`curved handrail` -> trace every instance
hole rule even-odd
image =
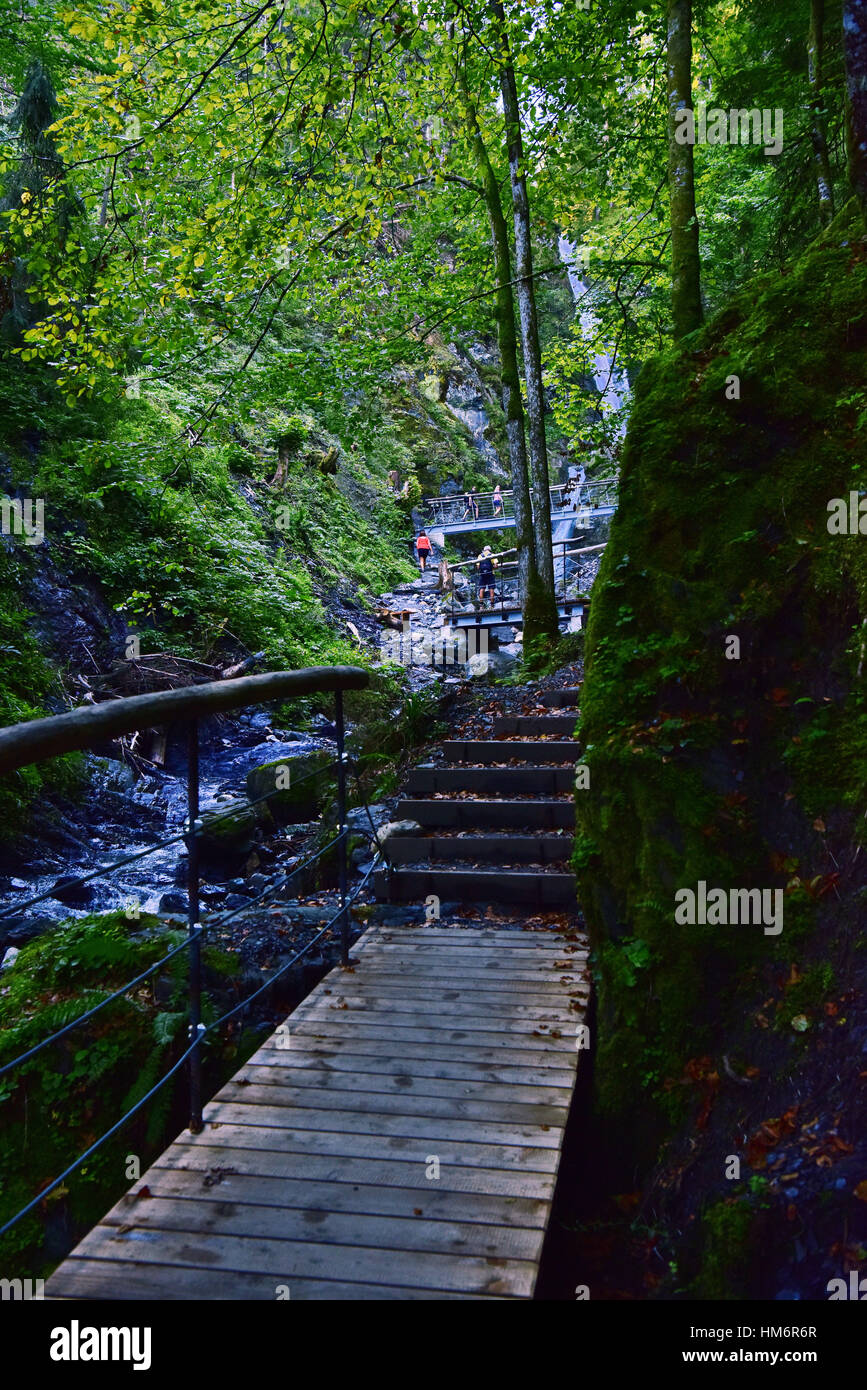
[[[0,773],[5,773],[37,761],[86,748],[118,735],[188,717],[197,718],[287,696],[300,697],[308,694],[366,688],[371,676],[362,667],[307,667],[299,671],[280,671],[194,685],[178,689],[128,697],[98,705],[81,706],[62,715],[27,721],[0,729]]]

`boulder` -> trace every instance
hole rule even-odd
[[[182,893],[170,891],[161,895],[159,901],[157,910],[159,914],[186,914],[188,909],[187,899]]]
[[[382,849],[391,838],[400,837],[416,836],[422,834],[422,827],[417,821],[407,819],[399,821],[389,822],[377,829],[377,842]]]
[[[51,890],[51,896],[66,905],[70,906],[85,907],[91,905],[93,898],[93,888],[91,883],[82,883],[77,876],[65,875],[56,880]]]
[[[223,808],[215,808],[202,813],[198,823],[201,829],[199,844],[202,859],[207,862],[217,862],[225,869],[229,861],[233,866],[238,857],[248,854],[253,844],[257,821],[255,809],[245,800],[240,800]]]
[[[334,794],[335,774],[322,775],[322,770],[334,761],[332,751],[325,749],[317,749],[295,756],[287,756],[252,769],[247,775],[246,786],[251,802],[270,793],[267,800],[255,809],[260,812],[266,806],[278,824],[297,824],[307,822],[316,817],[328,796]]]

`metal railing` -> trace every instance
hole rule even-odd
[[[501,521],[505,526],[514,516],[513,492],[505,491],[498,497],[493,493],[472,493],[473,505],[467,506],[466,495],[430,498],[425,499],[423,504],[428,510],[428,522],[438,528],[482,522]],[[576,481],[552,486],[549,491],[552,516],[567,516],[575,514],[580,522],[581,512],[617,506],[618,478],[609,478],[580,484]]]
[[[163,1077],[39,1194],[0,1227],[0,1237],[34,1209],[146,1105],[183,1066],[188,1063],[190,1132],[202,1132],[202,1044],[205,1037],[245,1010],[340,923],[341,963],[349,964],[349,907],[365,886],[381,857],[379,852],[351,895],[347,895],[346,753],[343,691],[366,688],[370,674],[358,667],[322,667],[293,672],[278,672],[207,683],[79,708],[59,716],[25,722],[0,730],[0,772],[6,773],[59,754],[90,748],[114,736],[183,719],[190,721],[187,736],[187,818],[185,832],[76,880],[79,884],[110,873],[171,843],[185,842],[188,852],[187,895],[187,937],[153,964],[56,1031],[0,1067],[0,1077],[10,1073],[155,974],[180,953],[188,951],[188,1046]],[[199,815],[199,718],[283,697],[334,692],[336,759],[293,783],[293,788],[336,770],[338,834],[256,898],[231,912],[216,915],[208,924],[209,931],[261,901],[282,892],[287,883],[332,849],[337,849],[339,908],[321,930],[258,988],[207,1026],[201,1021],[202,945],[203,928],[199,920],[199,843],[204,830]],[[1,915],[14,915],[51,894],[43,894]],[[278,786],[248,804],[252,806],[278,795],[284,788]],[[235,806],[209,817],[209,824],[238,812]]]
[[[480,575],[475,574],[466,593],[459,595],[453,586],[450,592],[450,619],[465,615],[476,608],[480,590],[487,592],[494,588],[494,600],[487,612],[500,610],[503,614],[521,607],[517,572],[518,560],[505,560],[504,556],[517,554],[516,548],[510,548],[491,557],[496,560],[493,585],[483,585]],[[580,556],[604,550],[605,544],[576,546],[575,537],[560,541],[552,541],[555,581],[555,597],[559,600],[567,599],[568,577],[575,566],[568,563]],[[480,562],[476,559],[449,566],[452,572],[467,569],[476,570]]]

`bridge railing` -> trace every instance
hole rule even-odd
[[[478,521],[514,518],[514,496],[511,490],[501,492],[499,496],[492,492],[472,493],[472,505],[468,504],[466,495],[428,498],[422,504],[428,509],[428,521],[434,526],[445,527]],[[603,507],[616,506],[618,478],[609,478],[581,483],[574,481],[550,487],[550,502],[552,515],[573,513]]]
[[[180,720],[187,722],[187,818],[184,832],[76,880],[79,884],[107,875],[170,844],[184,842],[188,850],[186,938],[146,970],[113,991],[58,1030],[0,1067],[0,1077],[7,1075],[158,972],[177,955],[188,952],[188,1014],[189,1046],[153,1087],[32,1200],[0,1226],[0,1237],[31,1212],[138,1113],[186,1063],[188,1067],[191,1133],[202,1130],[201,1048],[204,1038],[246,1009],[339,924],[342,962],[348,964],[349,940],[348,908],[362,890],[380,858],[378,854],[352,894],[347,896],[346,754],[343,691],[366,688],[370,673],[358,667],[317,667],[201,683],[189,687],[126,698],[0,729],[0,773],[7,773],[57,755],[91,748],[119,735]],[[201,947],[204,929],[199,919],[199,843],[204,829],[199,816],[199,720],[203,717],[268,701],[334,692],[336,759],[294,783],[293,787],[336,770],[338,833],[245,907],[217,915],[208,925],[208,931],[282,892],[290,881],[331,850],[337,849],[339,909],[314,937],[253,992],[206,1027],[201,1020]],[[52,895],[47,892],[0,913],[0,919],[12,916]],[[275,776],[275,788],[249,804],[265,802],[286,788]],[[234,806],[222,813],[209,813],[209,825],[238,811]]]
[[[493,587],[495,596],[492,608],[506,609],[520,605],[517,560],[505,558],[518,554],[514,547],[491,556],[495,562]],[[555,595],[558,599],[566,597],[569,574],[575,570],[573,562],[577,557],[604,550],[605,544],[585,546],[576,545],[576,537],[552,542],[554,565]],[[454,571],[470,570],[472,574],[469,592],[459,594],[453,586],[450,595],[450,617],[465,613],[476,606],[475,601],[482,586],[480,577],[477,573],[479,559],[461,562],[449,567]]]

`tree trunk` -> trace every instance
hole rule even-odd
[[[677,112],[693,111],[691,84],[692,49],[691,34],[692,8],[691,0],[669,0],[667,30],[668,134],[669,146],[668,175],[670,212],[672,271],[672,305],[675,337],[680,338],[700,327],[703,321],[698,226],[695,202],[693,140],[676,139],[678,131],[684,137],[684,125],[677,118]],[[690,115],[691,132],[694,140],[694,126]]]
[[[818,195],[820,218],[823,226],[828,226],[834,215],[833,188],[827,142],[827,129],[822,88],[823,76],[823,54],[824,0],[811,0],[811,10],[807,49],[808,57],[808,77],[812,118],[811,129],[814,168]]]
[[[861,206],[862,215],[867,223],[867,10],[862,0],[843,0],[843,44],[845,67],[846,99],[846,126],[849,180]]]
[[[527,190],[516,80],[505,25],[505,16],[501,0],[492,0],[491,8],[495,21],[499,46],[499,81],[503,103],[510,173],[515,240],[516,295],[520,316],[527,403],[529,458],[536,563],[538,582],[527,595],[525,610],[525,643],[528,621],[534,632],[556,638],[559,626],[555,595],[548,466],[545,430],[545,408],[533,271],[530,210]]]
[[[498,181],[479,127],[475,108],[468,89],[465,71],[458,59],[457,76],[464,103],[467,128],[477,168],[481,176],[493,245],[497,288],[495,312],[501,368],[502,398],[510,462],[518,562],[518,588],[524,619],[525,642],[540,634],[534,623],[532,595],[539,589],[528,473],[523,402],[521,396],[512,281],[511,252]]]

